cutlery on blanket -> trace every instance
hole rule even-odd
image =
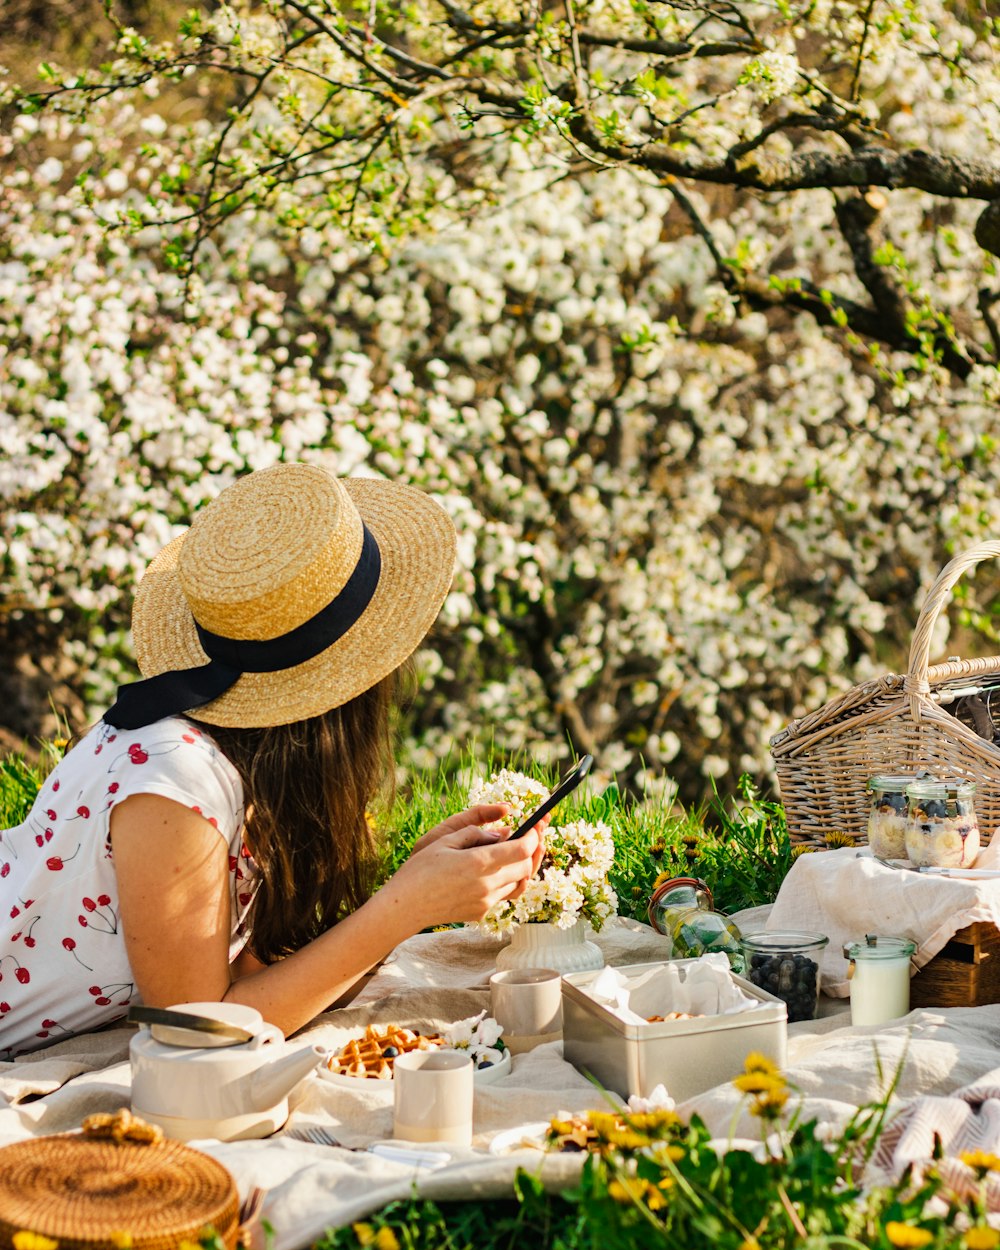
[[[417,1151],[395,1146],[390,1143],[377,1142],[365,1147],[355,1147],[347,1146],[329,1130],[320,1125],[308,1125],[284,1130],[281,1136],[292,1139],[320,1145],[332,1146],[357,1152],[367,1152],[394,1162],[400,1162],[420,1168],[433,1169],[441,1167],[448,1163],[451,1157],[448,1153],[439,1151]]]
[[[131,1005],[127,1014],[127,1019],[130,1023],[163,1025],[209,1033],[231,1039],[237,1042],[246,1042],[252,1040],[254,1034],[239,1026],[209,1017],[166,1009],[137,1005]]]
[[[924,874],[951,877],[958,879],[991,879],[1000,878],[1000,870],[934,866],[921,866],[918,871]]]

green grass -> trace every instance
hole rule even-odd
[[[717,795],[697,810],[688,810],[660,801],[647,801],[621,793],[616,785],[583,798],[571,796],[556,810],[555,819],[600,819],[611,825],[616,851],[612,878],[621,914],[645,921],[649,897],[658,876],[697,876],[709,884],[717,909],[729,912],[773,901],[793,859],[782,805],[761,797],[749,778],[742,778],[738,794],[728,799]],[[414,773],[398,796],[386,823],[393,832],[384,869],[387,874],[400,865],[417,838],[448,815],[463,808],[472,770],[471,757],[455,762],[447,761],[437,769]],[[504,765],[539,774],[521,761],[488,756],[477,770],[488,773]],[[554,784],[556,775],[541,773],[547,783]]]

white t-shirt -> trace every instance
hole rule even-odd
[[[122,934],[109,828],[111,808],[133,794],[148,793],[172,799],[203,815],[228,845],[231,929],[230,962],[240,952],[248,936],[243,922],[260,879],[244,845],[244,799],[241,778],[232,764],[202,730],[178,715],[134,731],[117,730],[100,721],[49,774],[24,824],[0,833],[0,1059],[49,1045],[70,1035],[95,1029],[125,1015],[129,1003],[139,1001]]]

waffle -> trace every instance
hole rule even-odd
[[[362,1038],[352,1039],[338,1052],[329,1058],[327,1065],[332,1072],[353,1077],[386,1080],[393,1079],[393,1060],[400,1054],[416,1050],[427,1050],[444,1044],[444,1039],[439,1035],[421,1035],[411,1030],[392,1025],[380,1030],[374,1026],[368,1025]]]

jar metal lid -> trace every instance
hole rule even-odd
[[[906,789],[907,797],[925,799],[971,798],[976,792],[976,782],[967,778],[926,779],[911,782]]]
[[[650,898],[647,910],[647,914],[650,924],[657,932],[666,935],[666,931],[659,922],[660,913],[673,907],[681,908],[694,907],[709,911],[713,910],[713,896],[706,882],[698,878],[690,877],[673,877],[661,881],[655,888]]]
[[[918,780],[919,774],[911,773],[902,773],[898,774],[884,774],[871,777],[866,785],[869,790],[902,792],[912,783]]]
[[[851,961],[872,960],[910,959],[916,951],[916,945],[911,939],[866,935],[864,940],[845,944],[843,948],[844,957]]]

